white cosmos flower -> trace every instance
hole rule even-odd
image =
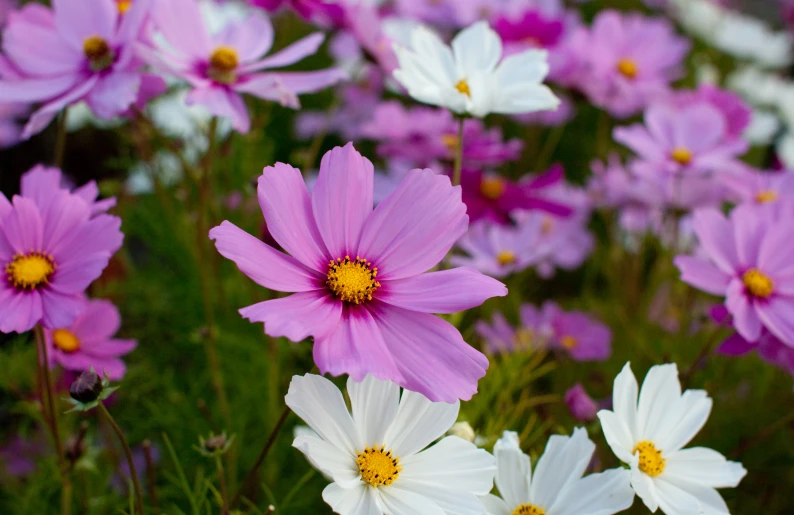
[[[296,437],[292,445],[303,452],[312,464],[333,481],[323,492],[323,498],[337,514],[349,515],[482,515],[485,509],[477,497],[487,494],[492,488],[495,471],[494,456],[459,437],[449,436],[423,451],[456,422],[460,404],[433,403],[420,394],[404,390],[401,398],[398,385],[369,376],[359,383],[348,379],[347,388],[352,408],[352,417],[340,392],[329,379],[316,375],[293,376],[286,399],[287,405],[315,431],[317,435],[304,434]]]
[[[747,472],[740,463],[728,461],[718,452],[704,447],[682,448],[704,427],[713,403],[704,390],[686,390],[682,395],[676,364],[653,366],[646,377],[638,397],[638,385],[628,362],[614,381],[613,411],[601,410],[598,414],[606,440],[617,457],[631,466],[631,485],[652,513],[659,508],[668,515],[712,515],[729,514],[728,508],[715,488],[736,486]]]
[[[446,107],[456,113],[482,117],[490,113],[516,114],[556,109],[561,101],[542,83],[549,70],[547,52],[542,50],[528,50],[502,59],[502,46],[500,36],[481,20],[459,33],[453,40],[450,48],[434,33],[423,25],[412,31],[410,49],[395,43],[394,47],[400,66],[393,72],[394,78],[405,87],[412,97],[424,103]]]
[[[538,460],[533,474],[529,457],[520,450],[517,433],[508,431],[497,442],[494,448],[497,466],[496,485],[502,497],[491,495],[483,498],[487,515],[610,515],[626,509],[632,505],[635,496],[630,484],[630,472],[625,469],[615,469],[582,477],[593,455],[595,444],[588,438],[586,430],[577,427],[571,437],[556,435],[550,437],[543,455]]]

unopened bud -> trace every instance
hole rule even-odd
[[[93,371],[83,372],[70,386],[70,396],[75,400],[81,403],[89,403],[97,400],[101,394],[103,389],[103,382],[101,377]]]
[[[457,422],[448,430],[447,434],[461,438],[469,442],[473,443],[476,437],[476,433],[472,427],[468,422]]]

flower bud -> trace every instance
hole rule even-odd
[[[571,414],[577,421],[586,422],[594,420],[598,411],[598,406],[594,400],[589,396],[579,382],[565,393],[565,401]]]
[[[474,442],[476,435],[474,430],[471,425],[467,422],[456,422],[447,432],[447,434],[459,437],[469,442]]]
[[[93,371],[88,371],[83,373],[70,385],[70,396],[75,400],[81,403],[89,403],[95,401],[100,397],[104,385],[101,377]]]

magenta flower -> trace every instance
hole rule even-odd
[[[782,201],[794,202],[794,174],[786,171],[772,171],[764,172],[748,168],[744,168],[729,173],[719,174],[720,182],[726,186],[737,198],[742,203],[764,205],[772,205]]]
[[[294,108],[299,108],[298,95],[321,90],[347,77],[346,72],[336,68],[310,72],[286,72],[262,71],[293,64],[316,52],[325,37],[319,33],[312,34],[268,57],[262,58],[271,48],[274,40],[273,28],[268,18],[260,11],[253,11],[244,19],[229,22],[219,33],[210,35],[202,20],[198,3],[192,0],[170,0],[156,4],[152,17],[168,44],[162,46],[159,54],[147,50],[147,59],[154,65],[167,70],[190,83],[192,89],[186,99],[186,103],[202,105],[215,115],[229,118],[235,131],[246,133],[250,128],[250,119],[241,94],[246,93],[265,100],[276,101],[282,105]]]
[[[553,338],[553,329],[551,325],[552,317],[558,309],[555,304],[548,302],[539,309],[530,304],[523,304],[519,309],[520,321],[518,327],[513,327],[500,312],[495,312],[492,317],[492,323],[481,320],[475,324],[475,332],[485,340],[487,348],[493,353],[502,353],[533,349],[546,349]]]
[[[125,374],[126,366],[119,357],[132,351],[137,345],[136,340],[112,338],[121,326],[121,320],[118,309],[111,302],[104,300],[84,300],[81,312],[70,326],[53,329],[44,329],[45,339],[48,349],[49,366],[61,365],[65,369],[79,372],[89,370],[92,366],[100,374],[107,374],[111,380],[120,380]]]
[[[611,344],[612,334],[610,328],[583,312],[575,311],[565,312],[558,308],[552,311],[551,324],[554,335],[551,346],[565,352],[573,359],[577,361],[605,361],[611,354]]]
[[[46,207],[39,207],[34,199],[15,196],[12,204],[0,194],[0,264],[4,271],[4,278],[0,282],[0,333],[30,331],[38,322],[49,328],[68,327],[82,310],[82,294],[89,284],[99,276],[113,254],[121,245],[123,238],[118,217],[102,214],[92,217],[90,207],[83,199],[60,190],[51,199]]]
[[[564,396],[564,400],[573,418],[580,422],[589,422],[597,419],[597,413],[600,407],[588,394],[581,383],[577,383],[567,391]]]
[[[570,48],[578,62],[573,81],[578,89],[585,93],[592,103],[618,117],[628,117],[641,111],[652,102],[661,98],[669,91],[669,83],[683,75],[682,63],[690,47],[689,42],[677,36],[673,27],[667,20],[660,18],[649,18],[635,13],[623,14],[613,10],[606,10],[597,15],[591,28],[581,28],[571,37]]]
[[[698,104],[677,109],[667,105],[654,105],[645,112],[645,124],[636,124],[631,126],[615,128],[614,133],[615,140],[628,147],[638,155],[640,161],[633,166],[634,173],[656,175],[663,173],[701,173],[705,174],[737,167],[737,157],[747,151],[748,145],[745,140],[729,136],[726,120],[719,110],[707,104]]]
[[[42,102],[42,106],[33,113],[21,136],[26,139],[45,128],[61,109],[84,99],[96,116],[103,118],[112,118],[124,112],[136,101],[141,82],[141,62],[137,55],[136,47],[141,37],[141,30],[150,6],[150,0],[136,0],[122,18],[115,0],[95,0],[88,11],[82,1],[54,0],[52,10],[38,4],[30,4],[10,16],[3,40],[3,50],[18,76],[12,77],[6,75],[0,83],[0,102]]]
[[[775,217],[751,204],[734,208],[728,219],[715,209],[696,210],[694,217],[694,229],[701,246],[701,254],[694,256],[679,256],[674,259],[683,281],[708,293],[726,297],[725,306],[731,314],[738,333],[748,341],[758,341],[764,327],[788,345],[794,346],[794,262],[790,259],[794,248],[794,235],[789,221],[794,218],[794,209],[790,209]]]
[[[520,227],[526,224],[539,224],[541,228],[540,238],[537,242],[540,251],[533,263],[538,275],[543,278],[553,277],[557,268],[568,270],[576,269],[583,263],[593,250],[595,242],[587,227],[589,212],[577,212],[573,216],[563,217],[540,211],[522,211],[513,216]]]
[[[316,24],[324,26],[340,26],[344,24],[344,6],[331,0],[250,0],[251,4],[271,12],[284,8],[290,8],[304,19]]]
[[[90,209],[91,216],[103,213],[117,204],[114,197],[97,201],[99,190],[96,182],[92,180],[80,187],[70,191],[60,169],[37,165],[22,176],[20,192],[21,196],[34,200],[41,210],[46,210],[57,194],[62,191],[69,192],[85,201]]]
[[[491,297],[507,295],[504,285],[468,267],[425,273],[442,260],[457,239],[466,231],[468,220],[458,187],[451,187],[449,179],[428,170],[411,170],[397,189],[373,210],[373,166],[350,145],[327,152],[322,161],[317,181],[310,197],[300,171],[282,163],[265,168],[258,187],[259,200],[271,235],[289,255],[281,253],[226,221],[209,232],[219,252],[236,263],[242,272],[266,288],[295,294],[240,309],[241,314],[253,322],[263,322],[267,335],[298,341],[314,336],[314,360],[322,373],[348,374],[358,382],[369,373],[380,379],[392,381],[436,401],[452,402],[473,396],[488,364],[486,357],[465,343],[457,329],[432,313],[452,313],[475,307]]]
[[[456,266],[470,266],[489,276],[500,278],[526,269],[538,261],[548,250],[548,243],[542,241],[543,223],[541,217],[534,217],[515,227],[495,224],[484,221],[471,225],[468,232],[457,242],[457,246],[468,254],[468,256],[455,255],[449,261]]]

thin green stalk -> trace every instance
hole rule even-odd
[[[142,492],[134,462],[131,450],[121,429],[102,402],[100,401],[98,404],[99,411],[103,414],[113,429],[117,437],[123,448],[129,467],[135,494],[138,513],[142,515],[144,512],[144,508]]]
[[[229,514],[227,486],[226,487],[225,473],[222,461],[222,458],[221,454],[216,454],[215,458],[216,466],[220,488],[221,498],[221,515],[227,515]]]
[[[464,124],[465,118],[461,116],[459,119],[458,134],[457,142],[454,165],[454,172],[452,185],[455,186],[459,185],[461,181],[463,154],[463,148]]]
[[[565,129],[565,124],[562,124],[553,129],[553,130],[546,139],[537,159],[534,169],[537,171],[541,171],[547,167],[549,162],[560,142]]]
[[[56,140],[54,158],[54,166],[57,168],[62,168],[65,156],[67,133],[67,125],[68,107],[63,109],[58,118]]]

